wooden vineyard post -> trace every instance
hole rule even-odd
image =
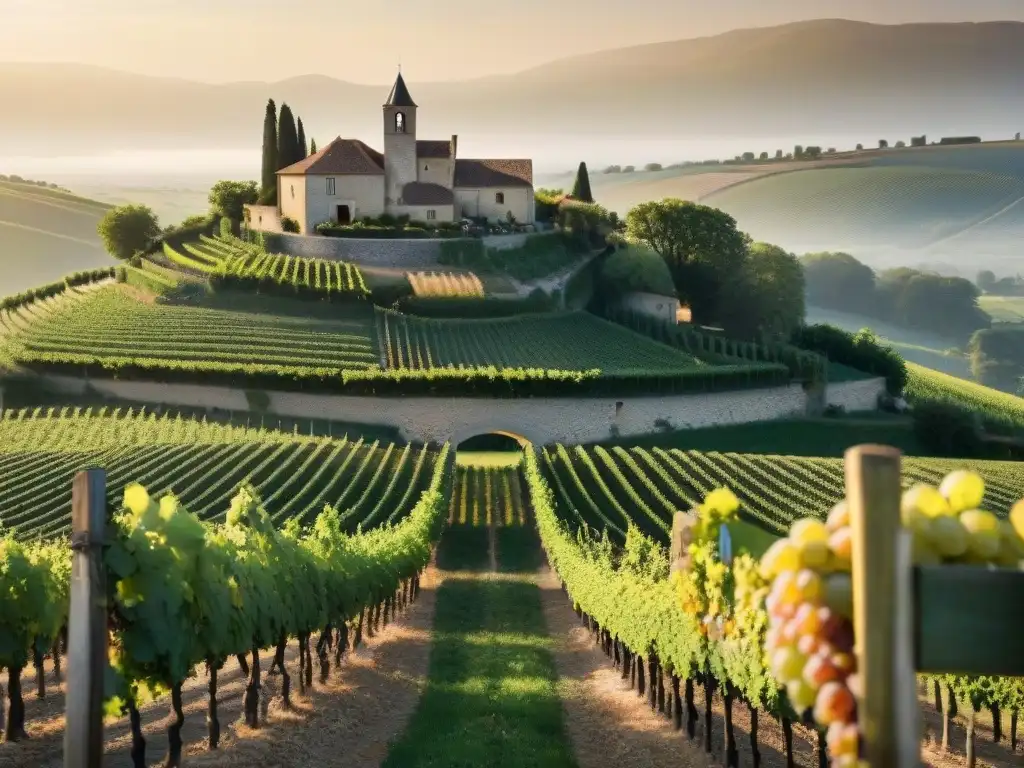
[[[696,513],[677,511],[673,517],[670,554],[670,574],[679,571],[688,571],[690,566],[690,558],[688,552],[688,548],[692,540],[694,526],[696,522]]]
[[[64,743],[64,768],[101,768],[103,748],[103,697],[104,671],[107,654],[107,618],[105,572],[103,566],[103,550],[106,516],[106,477],[103,469],[90,469],[78,473],[73,480],[72,499],[72,547],[73,551],[67,648],[66,723]]]
[[[913,639],[914,635],[913,579],[909,533],[901,529],[900,451],[886,446],[864,445],[850,448],[845,455],[846,488],[853,538],[852,582],[854,601],[854,626],[861,692],[858,704],[858,716],[864,740],[864,757],[872,768],[916,768],[919,764],[919,736]]]

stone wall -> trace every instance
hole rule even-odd
[[[677,429],[764,421],[805,414],[807,397],[799,384],[781,387],[721,393],[653,397],[500,399],[403,397],[383,398],[268,392],[271,412],[285,417],[316,418],[397,427],[405,439],[430,442],[461,441],[474,435],[499,431],[520,435],[538,444],[592,442],[608,438],[614,432],[625,437],[651,433],[665,426]],[[243,411],[249,409],[245,390],[219,387],[46,376],[47,383],[62,391],[81,393],[88,384],[98,393],[127,400]]]
[[[848,412],[877,410],[879,397],[886,391],[885,378],[871,378],[862,380],[834,383],[829,383],[827,390],[827,405],[841,407]]]
[[[341,238],[321,236],[310,236],[280,233],[265,233],[264,238],[265,247],[270,251],[311,258],[349,261],[368,266],[393,267],[416,269],[430,268],[436,265],[441,251],[441,244],[446,240],[438,238],[410,239],[394,238]]]
[[[636,313],[646,315],[668,323],[675,323],[680,305],[679,299],[645,292],[631,292],[623,295],[619,301],[619,306],[623,309]]]

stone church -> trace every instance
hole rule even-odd
[[[408,215],[410,219],[429,223],[483,217],[493,221],[508,220],[509,214],[520,224],[532,224],[535,219],[532,159],[465,159],[457,156],[458,137],[454,135],[448,140],[417,139],[417,107],[400,72],[383,107],[384,153],[378,151],[359,140],[338,137],[316,153],[278,172],[278,200],[280,213],[297,221],[303,234],[312,232],[320,222],[330,221],[342,224],[383,214]]]

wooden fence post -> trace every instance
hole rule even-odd
[[[90,469],[78,473],[74,478],[72,494],[72,538],[73,560],[70,589],[67,660],[66,722],[64,744],[64,768],[101,768],[103,753],[103,696],[104,674],[107,652],[107,617],[105,572],[103,566],[103,548],[106,518],[106,477],[103,469]]]
[[[688,548],[692,541],[693,533],[693,527],[696,522],[696,512],[687,512],[677,511],[674,515],[671,535],[670,558],[670,574],[679,571],[688,571],[690,566],[690,560]]]
[[[901,491],[899,450],[887,446],[863,445],[850,448],[845,455],[846,488],[853,538],[852,574],[854,601],[854,621],[861,696],[858,702],[858,716],[864,739],[864,757],[872,768],[916,768],[919,764],[919,736],[913,644],[914,622],[910,534],[902,529],[900,514]]]

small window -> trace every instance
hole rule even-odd
[[[428,209],[426,212],[426,216],[427,220],[436,220],[436,210]]]
[[[398,112],[395,116],[395,133],[406,133],[405,124],[405,118],[404,113]]]
[[[329,196],[334,196],[336,193],[336,179],[332,177],[326,179],[326,194]]]
[[[495,195],[495,203],[500,205],[505,203],[505,197],[503,192],[497,192]]]

